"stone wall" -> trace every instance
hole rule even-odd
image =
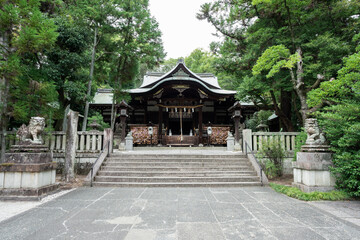
[[[79,175],[87,175],[96,159],[97,159],[99,154],[79,154],[79,152],[76,156],[75,161],[75,173]],[[64,168],[64,161],[65,157],[61,154],[54,154],[53,158],[56,163],[57,161],[57,166],[56,173],[61,175]]]

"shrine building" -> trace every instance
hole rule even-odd
[[[187,68],[183,60],[179,60],[176,66],[170,71],[166,73],[146,73],[143,82],[139,88],[128,90],[132,100],[128,103],[120,102],[117,112],[121,116],[115,121],[126,131],[116,129],[121,132],[120,137],[123,142],[126,133],[131,131],[134,145],[150,145],[176,146],[221,145],[225,145],[229,130],[233,132],[237,141],[239,137],[239,125],[256,111],[254,105],[247,103],[241,103],[235,100],[236,91],[222,89],[219,85],[217,77],[209,73],[194,73]],[[90,107],[101,112],[105,121],[110,122],[111,115],[112,95],[112,89],[99,89],[95,95],[94,100]]]

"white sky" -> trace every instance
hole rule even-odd
[[[209,51],[209,44],[213,41],[219,40],[211,34],[216,32],[215,28],[205,20],[201,21],[196,18],[196,13],[198,13],[202,4],[212,0],[149,0],[151,15],[157,19],[162,35],[165,51],[167,54],[166,59],[184,57],[188,56],[191,52],[197,48],[202,48]]]

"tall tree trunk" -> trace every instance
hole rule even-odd
[[[116,119],[116,113],[117,115],[116,108],[116,103],[117,105],[116,98],[116,92],[119,92],[121,91],[122,87],[122,72],[124,69],[125,64],[127,60],[127,56],[125,55],[126,56],[121,55],[118,62],[117,71],[115,78],[114,85],[116,86],[118,83],[118,91],[115,90],[117,89],[114,89],[113,93],[113,97],[111,113],[111,128],[114,132],[115,123]]]
[[[291,121],[278,106],[274,92],[274,91],[271,90],[270,92],[274,107],[275,112],[276,114],[279,118],[283,126],[285,127],[286,131],[294,131],[294,129],[293,125]]]
[[[2,78],[1,77],[0,88],[0,129],[2,133],[1,144],[0,162],[3,162],[5,160],[6,142],[6,136],[8,120],[7,111],[8,113],[8,104],[9,86],[11,74],[6,74],[8,75]],[[3,52],[2,56],[4,61],[7,61],[8,57],[6,51],[9,52],[11,51],[11,33],[9,32],[5,32],[1,37],[1,42],[0,42],[3,47]]]
[[[95,61],[95,57],[97,42],[97,34],[98,30],[96,26],[95,28],[94,35],[94,41],[93,46],[91,59],[90,74],[89,78],[88,87],[87,91],[85,108],[84,113],[83,123],[82,127],[82,131],[86,131],[88,115],[89,107],[89,99],[91,95],[91,90],[93,78],[94,66]]]
[[[2,101],[1,112],[1,117],[0,122],[2,135],[1,144],[1,154],[0,156],[1,160],[0,162],[3,162],[5,160],[6,142],[7,127],[8,121],[7,111],[8,105],[9,85],[9,80],[6,76],[4,79],[4,84],[2,92],[1,100],[4,100]]]
[[[281,88],[280,103],[280,108],[288,120],[291,122],[292,116],[291,111],[292,113],[292,104],[291,106],[292,100],[292,92],[290,91],[286,91],[282,89]],[[284,124],[282,127],[284,127],[285,131],[293,131],[293,128],[292,130],[287,128]],[[292,123],[291,125],[293,125]]]
[[[302,119],[302,122],[305,123],[305,121],[308,116],[309,108],[306,101],[306,91],[304,82],[303,77],[303,73],[304,73],[303,69],[302,52],[300,46],[297,50],[298,56],[299,54],[299,60],[297,61],[297,65],[296,78],[292,69],[290,69],[291,79],[293,83],[293,86],[298,96],[300,101],[301,107],[300,111]]]

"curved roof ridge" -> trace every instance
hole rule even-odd
[[[146,88],[150,87],[154,85],[158,82],[163,80],[167,78],[171,78],[175,76],[184,77],[188,77],[196,79],[203,82],[205,84],[212,88],[217,89],[221,89],[221,88],[215,75],[208,73],[198,74],[193,72],[188,68],[186,66],[183,61],[178,61],[177,65],[172,69],[168,72],[160,76],[160,73],[159,75],[152,73],[150,73],[144,76],[144,80],[140,88]],[[213,81],[208,81],[210,80],[209,77]],[[207,78],[206,80],[202,78]]]

